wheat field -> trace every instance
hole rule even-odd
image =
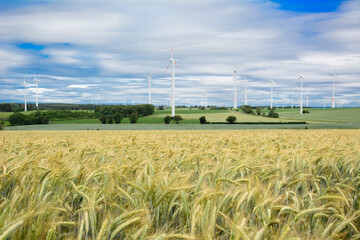
[[[44,131],[0,132],[0,239],[180,239],[360,239],[360,130],[244,130],[239,131]]]

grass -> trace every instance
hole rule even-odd
[[[250,130],[246,131],[185,131],[105,132],[101,131],[23,132],[0,132],[0,197],[0,239],[178,239],[359,239],[360,221],[359,200],[360,173],[359,158],[360,130],[330,130],[298,131]]]
[[[313,129],[360,129],[360,124],[356,123],[323,123],[301,124],[213,124],[204,124],[204,125],[196,123],[197,124],[168,124],[170,125],[162,124],[72,124],[59,124],[37,125],[13,126],[6,126],[5,130],[9,131],[22,130],[56,130],[60,131],[65,130],[225,130],[254,129],[306,129],[304,128]]]
[[[343,108],[339,109],[307,109],[311,112],[308,114],[299,114],[299,109],[297,109],[290,111],[286,111],[282,112],[278,109],[275,110],[279,112],[280,116],[280,117],[292,119],[303,120],[307,121],[330,122],[347,122],[360,123],[360,108]]]

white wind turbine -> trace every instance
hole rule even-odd
[[[271,86],[271,110],[273,107],[273,86],[275,83],[272,79],[270,80]]]
[[[36,86],[36,107],[38,111],[38,84],[40,81],[38,77],[36,77],[35,71],[34,73],[34,82]]]
[[[332,77],[333,77],[332,90],[332,108],[335,108],[335,89],[334,87],[336,74],[335,76],[335,68],[334,66],[333,73],[329,76]]]
[[[297,78],[301,80],[301,88],[300,103],[300,114],[303,114],[303,75],[301,75]]]
[[[307,109],[309,106],[309,100],[308,102],[309,98],[306,94],[306,101],[307,105],[306,103]]]
[[[171,76],[172,80],[171,97],[172,117],[176,116],[175,115],[175,65],[177,65],[178,60],[173,58],[173,48],[171,48],[171,58],[169,60],[169,64],[166,69],[168,69],[169,65],[172,64],[172,72]]]
[[[237,88],[236,75],[237,71],[235,67],[233,71],[234,73],[234,109],[238,108],[237,107]]]
[[[149,74],[151,75],[143,74],[147,77],[148,81],[149,93],[149,103],[150,105],[152,101],[151,98],[151,82],[152,76],[151,78],[152,73]]]
[[[291,105],[291,109],[293,109],[293,89],[291,92],[291,99],[292,97]]]
[[[247,98],[247,74],[244,73],[244,83],[245,87],[244,85],[245,89],[245,94],[244,105],[248,105]]]
[[[24,85],[24,93],[25,97],[24,95],[25,99],[24,110],[26,113],[27,109],[27,87],[25,79],[25,76],[24,78],[24,83],[23,81]]]

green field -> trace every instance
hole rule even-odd
[[[276,109],[281,118],[285,118],[301,120],[309,121],[326,122],[345,122],[360,123],[360,108],[348,108],[328,109],[315,108],[313,109],[307,109],[311,112],[308,114],[299,114],[299,109],[288,110]]]
[[[32,130],[77,130],[97,129],[110,130],[121,130],[146,129],[150,130],[167,129],[182,129],[180,130],[193,129],[282,129],[286,128],[291,129],[293,128],[298,129],[305,128],[304,124],[296,125],[274,125],[264,124],[254,125],[250,124],[232,125],[213,125],[201,126],[199,123],[199,118],[204,115],[209,122],[225,122],[227,117],[232,115],[237,117],[237,122],[261,122],[265,123],[274,122],[292,122],[305,121],[310,124],[305,125],[308,129],[344,128],[360,128],[360,108],[343,108],[331,109],[313,108],[307,109],[311,113],[299,115],[299,108],[293,109],[287,109],[277,108],[275,111],[279,113],[280,118],[270,118],[261,116],[246,114],[230,110],[202,110],[176,109],[176,114],[181,115],[183,119],[178,126],[173,122],[169,125],[165,125],[163,118],[171,115],[171,109],[161,110],[157,110],[153,113],[155,114],[139,119],[136,125],[130,124],[129,118],[124,118],[120,124],[102,125],[98,119],[79,119],[71,120],[51,121],[50,126],[38,126],[38,125],[11,127],[7,126],[5,130],[18,130],[23,129]],[[8,116],[12,113],[1,113],[1,116]],[[261,111],[268,112],[267,108]]]

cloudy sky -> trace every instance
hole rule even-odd
[[[176,70],[176,105],[197,105],[206,100],[209,105],[232,106],[234,97],[234,82],[233,69],[237,69],[237,92],[239,105],[244,104],[244,73],[247,74],[248,105],[270,105],[270,79],[274,80],[274,103],[279,106],[291,104],[291,98],[298,105],[300,89],[299,74],[304,76],[304,94],[308,97],[310,106],[322,106],[324,98],[328,107],[331,103],[332,79],[328,76],[335,71],[336,102],[344,107],[360,106],[360,0],[305,0],[301,1],[285,0],[194,0],[170,1],[106,0],[100,1],[70,0],[10,0],[0,0],[0,102],[22,102],[24,97],[24,77],[28,86],[28,98],[31,103],[35,101],[34,71],[39,78],[39,102],[86,103],[148,103],[148,84],[144,74],[152,74],[152,98],[155,105],[169,104],[171,89],[170,72],[165,70],[170,58],[170,50],[173,45],[175,59],[179,60]]]

